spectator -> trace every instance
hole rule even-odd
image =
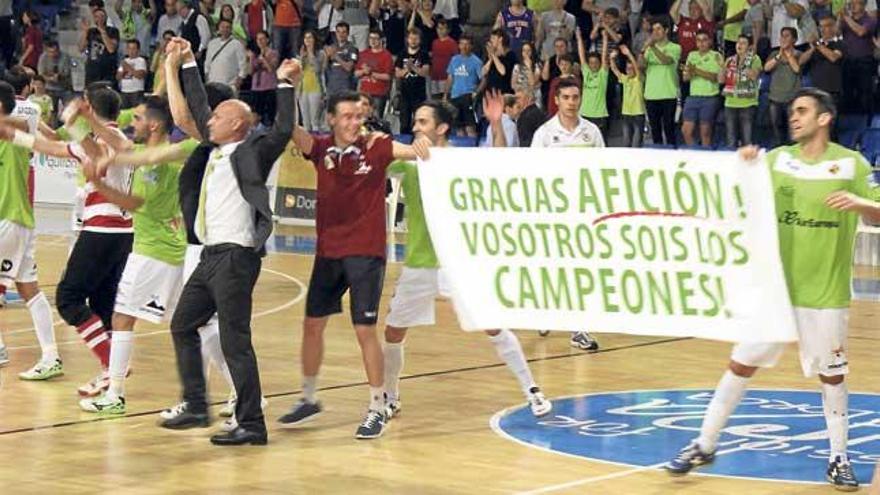
[[[243,45],[231,35],[232,31],[232,23],[225,19],[218,22],[218,37],[211,40],[208,45],[205,61],[205,72],[207,81],[227,84],[239,91],[242,82],[248,71],[247,57]]]
[[[512,83],[513,69],[516,64],[516,56],[509,50],[509,40],[506,33],[502,30],[493,30],[486,48],[487,54],[487,60],[482,70],[486,91],[496,90],[504,94],[513,94]]]
[[[393,133],[390,123],[377,115],[375,107],[373,105],[373,100],[371,96],[363,93],[360,93],[359,105],[363,113],[363,128],[368,132],[379,132],[389,135]]]
[[[446,20],[441,18],[437,22],[437,32],[438,36],[434,41],[431,47],[431,79],[429,93],[434,98],[438,98],[449,91],[446,86],[448,66],[453,56],[457,54],[458,50],[458,45],[456,41],[449,36],[449,26]]]
[[[487,0],[473,1],[467,0],[468,4],[467,15],[467,30],[472,36],[474,40],[475,51],[480,47],[484,47],[489,38],[498,13],[508,2],[508,0]]]
[[[591,39],[594,51],[601,50],[601,45],[603,33],[608,33],[608,52],[617,51],[620,44],[630,44],[631,40],[631,35],[627,26],[621,22],[619,11],[614,7],[609,7],[600,18],[600,22],[597,23],[591,33]]]
[[[412,124],[414,112],[422,102],[426,100],[427,79],[430,75],[431,58],[423,49],[421,43],[421,32],[414,28],[409,30],[407,37],[407,47],[404,53],[397,59],[395,75],[399,79],[400,97],[400,106],[399,111],[400,117],[400,131],[405,132],[412,129]]]
[[[35,71],[37,70],[38,62],[43,50],[43,36],[39,26],[40,18],[38,14],[31,10],[27,10],[21,15],[22,23],[25,27],[25,31],[23,39],[23,52],[21,56],[21,65],[29,67]]]
[[[65,54],[61,52],[57,41],[51,40],[45,43],[45,50],[40,57],[38,64],[38,73],[45,79],[47,92],[53,99],[56,106],[60,106],[58,102],[64,102],[68,97],[72,89],[71,84],[71,66],[69,58]]]
[[[396,58],[403,52],[405,45],[406,32],[409,12],[409,4],[408,0],[387,0],[383,6],[373,14],[376,17],[380,25],[385,37],[385,48]]]
[[[458,8],[459,0],[436,0],[433,14],[441,16],[447,20],[450,32],[450,35],[453,39],[458,40],[462,34],[462,30],[460,21]]]
[[[621,114],[623,121],[623,147],[642,147],[645,119],[644,78],[639,66],[631,50],[625,45],[620,45],[620,52],[626,57],[625,68],[625,73],[620,72],[616,63],[612,62],[609,66],[623,88],[623,94]]]
[[[351,42],[360,50],[364,50],[368,48],[368,39],[370,27],[370,22],[369,9],[372,0],[345,0],[342,12],[344,21],[349,24]]]
[[[800,32],[799,37],[794,41],[793,46],[804,44],[807,40],[802,29],[799,29],[799,19],[809,12],[809,4],[808,0],[770,0],[770,5],[772,9],[772,17],[770,27],[770,35],[771,47],[775,49],[779,48],[781,44],[780,37],[783,27],[795,28],[795,32]]]
[[[842,10],[840,14],[840,21],[843,37],[845,58],[843,64],[843,73],[845,80],[851,84],[843,103],[845,112],[862,113],[870,112],[874,106],[873,86],[872,82],[876,72],[876,63],[873,59],[872,37],[877,27],[876,18],[867,13],[865,9],[865,0],[850,0],[851,8],[849,14]]]
[[[635,54],[640,54],[643,50],[645,45],[650,38],[651,34],[651,17],[642,14],[638,32],[633,35],[630,51]]]
[[[524,4],[524,0],[511,0],[510,5],[504,8],[498,13],[493,29],[502,29],[509,37],[511,50],[515,53],[519,53],[524,43],[533,41],[538,20],[534,11],[528,8]]]
[[[802,73],[806,69],[810,75],[811,85],[831,94],[838,109],[839,108],[842,88],[842,66],[844,45],[842,39],[837,36],[837,22],[833,17],[827,15],[819,20],[821,38],[811,40],[808,50],[800,55],[798,62],[802,69]]]
[[[520,147],[516,121],[519,117],[520,111],[519,101],[515,95],[508,94],[504,96],[504,110],[501,121],[507,147]],[[492,141],[493,131],[490,123],[486,130],[486,134],[480,144],[481,147],[493,147]]]
[[[676,143],[675,116],[679,84],[678,74],[677,70],[681,52],[681,46],[668,40],[668,29],[664,21],[660,18],[655,18],[652,22],[652,35],[641,54],[640,61],[646,72],[645,87],[645,95],[647,115],[651,126],[652,139],[655,144],[663,143],[674,146]]]
[[[169,30],[164,32],[160,42],[153,54],[151,62],[150,69],[153,74],[152,89],[152,93],[158,95],[162,96],[166,94],[167,90],[165,78],[165,48],[174,36],[175,38],[175,33]]]
[[[99,7],[94,13],[95,27],[90,28],[85,20],[81,20],[81,33],[78,48],[86,54],[85,73],[85,85],[98,81],[115,81],[115,77],[118,59],[116,54],[119,42],[119,33],[117,29],[106,25],[106,12]]]
[[[336,39],[335,44],[326,45],[325,50],[327,60],[325,76],[326,84],[326,95],[329,97],[342,92],[351,91],[356,88],[357,82],[353,74],[358,57],[358,52],[356,48],[349,40],[349,27],[347,23],[341,22],[336,25]]]
[[[580,86],[580,82],[575,74],[576,67],[577,67],[571,54],[566,53],[558,57],[556,61],[560,72],[558,76],[553,79],[550,83],[547,95],[556,95],[558,92],[558,88],[563,81],[573,80]],[[549,97],[548,102],[547,115],[551,118],[556,115],[558,108],[557,98]]]
[[[559,51],[556,46],[556,40],[562,39],[566,45],[564,54],[569,52],[568,44],[572,39],[576,27],[576,21],[574,16],[564,10],[565,0],[554,0],[553,10],[543,13],[538,24],[537,33],[537,40],[541,47],[542,58],[549,59],[554,55],[560,55]],[[556,76],[551,75],[551,79]]]
[[[378,30],[370,31],[368,40],[369,48],[360,52],[354,73],[360,82],[360,92],[367,95],[373,99],[371,107],[377,111],[377,116],[383,117],[391,88],[392,76],[394,69],[394,62],[391,53],[382,47],[382,34]]]
[[[320,130],[321,126],[320,118],[322,109],[322,101],[324,94],[322,75],[327,65],[327,59],[325,53],[318,46],[317,34],[313,31],[306,31],[303,38],[303,45],[300,51],[300,57],[303,73],[300,85],[297,91],[299,108],[302,116],[303,126],[306,131],[311,132]]]
[[[14,61],[13,57],[16,45],[15,41],[13,28],[14,24],[13,19],[13,0],[4,0],[0,2],[0,56],[3,60],[3,64],[0,68],[4,67],[8,68],[14,66]]]
[[[537,102],[534,92],[526,91],[518,91],[516,95],[519,100],[519,105],[522,110],[517,121],[517,130],[519,143],[521,147],[530,147],[534,133],[541,127],[546,120],[546,115]]]
[[[748,0],[726,0],[725,14],[723,19],[717,23],[717,28],[723,28],[724,52],[725,56],[732,56],[735,52],[738,38],[742,32],[743,21],[748,10]]]
[[[558,77],[561,73],[559,62],[560,57],[569,53],[568,44],[564,39],[558,38],[554,44],[554,55],[547,59],[543,65],[541,76],[542,84],[541,89],[543,102],[543,107],[548,110],[549,115],[553,115],[549,110],[550,104],[552,100],[550,89],[551,82]],[[576,66],[574,70],[575,73],[581,72],[579,66]]]
[[[145,81],[147,74],[147,63],[145,58],[140,55],[140,42],[136,39],[131,39],[126,42],[126,58],[123,59],[117,71],[116,77],[119,82],[120,94],[122,102],[122,108],[126,109],[134,107],[140,104],[143,99],[145,87]]]
[[[629,14],[630,2],[627,0],[584,0],[581,6],[582,10],[589,12],[591,17],[592,25],[592,31],[598,26],[602,24],[603,17],[609,8],[613,8],[618,14],[618,16],[623,16],[624,20]],[[601,38],[601,34],[597,34],[595,38],[590,37],[595,41],[596,48],[599,48]],[[612,48],[612,44],[609,44],[609,53]]]
[[[698,31],[696,37],[696,51],[691,51],[686,60],[686,64],[682,72],[684,80],[690,82],[690,93],[685,102],[683,113],[682,133],[685,143],[689,146],[695,145],[694,134],[695,124],[699,122],[700,143],[704,147],[710,147],[712,143],[712,135],[719,104],[719,88],[718,81],[723,65],[723,58],[720,53],[712,49],[712,39],[706,31]]]
[[[794,95],[800,87],[800,66],[798,60],[800,53],[793,45],[798,38],[797,29],[790,27],[784,27],[779,38],[780,42],[779,48],[771,53],[764,66],[765,72],[771,73],[769,92],[769,105],[771,126],[774,138],[774,146],[779,146],[788,141],[787,123],[788,119],[788,106]]]
[[[343,17],[344,0],[330,0],[329,2],[321,4],[320,2],[316,5],[321,5],[318,16],[318,37],[320,42],[328,46],[335,43],[335,31],[339,23],[344,22]]]
[[[282,60],[289,58],[294,54],[299,52],[299,48],[302,25],[302,0],[277,0],[275,4],[274,23],[272,31],[273,41],[273,45],[277,49]]]
[[[513,70],[512,85],[516,94],[522,91],[531,92],[535,100],[539,100],[542,65],[537,57],[538,56],[534,43],[528,42],[522,45],[519,55],[519,62],[515,65]]]
[[[413,0],[414,4],[419,8],[414,8],[408,25],[408,30],[419,29],[421,33],[422,46],[428,48],[432,46],[434,40],[437,36],[436,28],[436,24],[439,17],[433,13],[433,4],[432,0]]]
[[[588,120],[598,127],[605,140],[608,130],[608,112],[606,99],[608,82],[608,41],[609,35],[607,31],[602,32],[602,50],[601,54],[594,52],[587,53],[581,33],[577,30],[576,35],[582,75],[582,93],[580,115]]]
[[[447,86],[448,94],[444,94],[444,100],[449,100],[456,110],[455,126],[459,131],[459,135],[465,135],[471,137],[476,137],[476,123],[474,107],[475,95],[481,80],[482,62],[473,52],[473,40],[471,36],[465,33],[458,40],[459,54],[453,56],[447,68]]]
[[[262,31],[270,32],[274,24],[274,14],[272,9],[267,0],[250,0],[244,8],[242,18],[242,24],[247,33],[249,39],[256,39],[257,34]]]
[[[724,70],[718,77],[723,86],[725,113],[726,143],[728,148],[733,149],[739,146],[745,146],[753,143],[753,124],[757,107],[760,83],[759,79],[762,66],[760,57],[749,47],[754,43],[745,35],[739,35],[735,49],[737,53],[726,60]]]
[[[180,28],[183,21],[177,10],[177,0],[165,0],[164,4],[165,12],[164,14],[160,16],[157,26],[157,33],[164,33],[171,30],[176,35],[180,33]]]
[[[749,6],[742,23],[741,33],[753,40],[751,49],[753,53],[762,54],[765,56],[769,53],[769,40],[767,37],[767,25],[763,0],[748,0]]]
[[[276,70],[280,63],[280,57],[278,52],[270,46],[270,36],[268,32],[262,31],[257,34],[256,41],[256,51],[247,51],[251,76],[251,90],[253,109],[259,116],[264,126],[271,126],[276,113],[276,98],[275,89],[277,85]]]
[[[681,58],[687,60],[688,55],[697,47],[696,37],[698,32],[702,31],[706,32],[711,40],[715,38],[715,23],[712,21],[711,12],[708,12],[702,0],[685,0],[689,7],[687,17],[680,14],[679,5],[683,0],[675,0],[670,11],[671,18],[677,29],[677,41],[681,48],[682,53]]]
[[[32,79],[31,84],[32,92],[27,98],[36,105],[40,109],[41,115],[41,120],[47,125],[54,126],[54,111],[55,105],[53,97],[46,93],[46,82],[43,76],[39,75],[35,75]]]
[[[219,20],[228,20],[232,26],[232,35],[241,42],[243,46],[248,46],[249,37],[241,22],[237,17],[236,11],[231,4],[223,4],[220,9],[218,15],[214,20],[216,25],[219,25]],[[253,38],[255,41],[256,37]]]
[[[117,1],[115,7],[118,15],[121,21],[119,26],[121,39],[138,39],[141,49],[140,54],[146,58],[150,55],[151,37],[151,31],[155,18],[155,11],[144,8],[144,0],[130,0],[130,2]]]
[[[205,64],[205,56],[211,37],[211,31],[206,17],[198,11],[192,7],[193,0],[178,0],[177,5],[177,9],[182,19],[179,31],[180,36],[189,42],[196,59],[201,64]]]

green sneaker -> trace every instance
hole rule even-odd
[[[64,373],[61,359],[56,359],[52,362],[39,362],[30,369],[26,371],[22,372],[18,375],[21,380],[32,381],[42,381],[64,375]]]
[[[80,400],[79,404],[81,409],[86,412],[94,413],[100,416],[112,416],[125,414],[125,397],[111,398],[106,393],[98,397],[85,399]]]

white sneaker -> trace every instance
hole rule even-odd
[[[54,360],[48,361],[40,361],[28,370],[22,372],[18,375],[21,380],[32,381],[42,381],[64,375],[62,361],[56,357]]]
[[[234,431],[238,426],[237,419],[233,416],[225,420],[220,426],[221,431],[228,433]]]
[[[109,397],[107,393],[99,397],[89,398],[80,400],[79,404],[81,409],[86,412],[94,413],[100,416],[109,416],[125,414],[126,410],[125,405],[125,399],[122,397]]]
[[[188,407],[187,402],[184,401],[177,404],[160,412],[159,415],[162,419],[173,419],[177,417],[186,412]]]
[[[537,386],[530,390],[528,401],[532,414],[536,417],[542,417],[548,414],[552,411],[552,402],[546,399],[544,395]]]
[[[218,413],[220,417],[228,417],[226,418],[234,417],[237,400],[236,393],[232,391],[229,396],[225,405],[221,409]],[[267,398],[263,397],[261,399],[261,408],[265,410],[268,404]]]
[[[78,392],[80,396],[89,397],[95,397],[110,388],[110,380],[109,371],[104,370],[94,378],[86,384],[83,385],[78,388]]]

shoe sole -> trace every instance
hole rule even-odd
[[[668,467],[664,467],[668,474],[673,477],[683,477],[687,475],[691,472],[706,466],[708,466],[714,463],[714,458],[713,461],[698,464],[691,468],[690,470],[682,472],[671,471]]]
[[[552,407],[551,407],[545,411],[540,413],[536,413],[532,411],[533,416],[536,418],[540,418],[544,417],[548,415],[553,411]]]
[[[317,417],[321,416],[322,412],[318,412],[292,423],[284,423],[278,420],[279,427],[283,429],[290,429],[295,428],[301,425],[314,421]]]
[[[210,427],[210,423],[191,424],[179,425],[173,425],[171,426],[163,424],[160,422],[158,426],[168,430],[181,431],[198,428],[206,428]]]
[[[64,375],[63,371],[55,373],[44,376],[38,377],[27,377],[20,374],[18,376],[20,380],[27,381],[45,381],[54,378],[59,377]]]
[[[268,441],[266,440],[254,440],[242,443],[217,443],[213,439],[209,441],[215,446],[230,447],[235,447],[248,445],[257,446],[263,446],[267,445]]]
[[[570,346],[577,349],[584,351],[595,351],[599,350],[599,349],[598,345],[594,346],[582,346],[578,344],[574,343],[570,343]]]
[[[387,428],[389,427],[387,422],[386,422],[382,429],[378,434],[374,435],[363,435],[357,434],[356,433],[355,438],[359,440],[369,440],[378,438],[382,436]]]
[[[845,492],[854,492],[859,490],[861,488],[858,486],[854,486],[836,485],[830,477],[826,476],[826,480],[838,491]]]

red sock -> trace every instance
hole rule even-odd
[[[77,332],[92,351],[99,359],[103,368],[108,370],[109,366],[110,347],[111,341],[109,336],[103,326],[101,319],[93,315],[91,318],[77,327]]]

